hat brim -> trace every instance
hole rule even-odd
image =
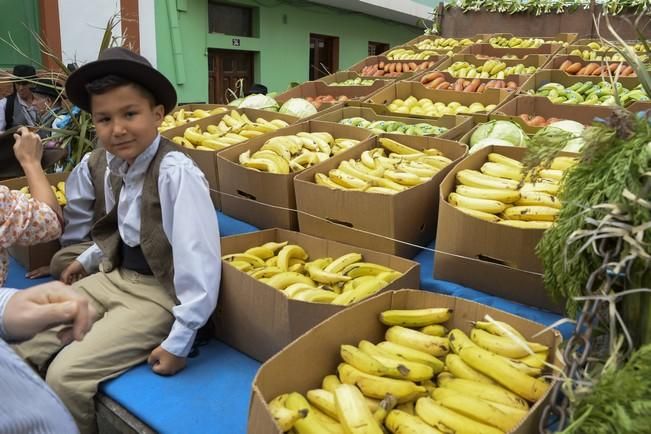
[[[67,98],[74,104],[86,111],[91,112],[90,96],[86,89],[88,83],[108,75],[116,75],[138,84],[149,90],[154,96],[159,104],[163,105],[167,114],[176,106],[177,97],[175,88],[164,75],[152,67],[126,59],[105,59],[91,62],[74,71],[68,78],[65,85]]]

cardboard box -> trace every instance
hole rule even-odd
[[[641,111],[651,110],[651,101],[638,101],[640,102],[635,102],[628,106],[627,109],[628,110],[634,113]]]
[[[22,266],[28,271],[32,271],[43,266],[49,266],[51,260],[55,253],[61,248],[58,240],[28,246],[20,245],[14,245],[8,248],[9,254]],[[12,190],[18,190],[28,185],[27,177],[20,177],[2,181],[1,180],[0,185],[6,186]],[[70,172],[64,172],[60,173],[46,174],[46,176],[51,185],[55,186],[59,182],[67,180]]]
[[[456,101],[463,105],[468,106],[475,102],[479,102],[485,105],[493,104],[497,105],[513,97],[513,92],[502,92],[496,91],[477,93],[435,90],[428,89],[418,82],[397,82],[381,90],[367,98],[365,102],[384,105],[388,105],[395,99],[404,99],[410,96],[413,96],[418,99],[425,98],[431,99],[434,103],[439,102],[446,104]],[[488,113],[484,112],[469,114],[462,114],[472,116],[476,122],[485,122],[488,118]],[[409,117],[420,118],[422,116],[411,115]],[[431,118],[426,115],[421,118]]]
[[[317,166],[306,170],[294,179],[300,232],[316,235],[370,249],[408,258],[414,257],[420,250],[417,246],[427,246],[432,240],[436,231],[438,200],[438,186],[452,167],[466,155],[467,147],[457,142],[431,137],[423,137],[389,134],[383,136],[420,150],[434,148],[439,150],[453,162],[426,182],[394,195],[388,195],[355,191],[334,190],[314,183],[315,173],[326,173],[331,169],[337,168],[342,161],[359,158],[364,151],[381,146],[377,137],[351,150],[344,152]]]
[[[560,313],[564,312],[561,304],[555,303],[545,290],[542,279],[542,263],[535,253],[535,248],[544,233],[543,229],[522,229],[485,221],[468,215],[453,207],[446,199],[456,186],[456,173],[465,169],[479,170],[490,152],[496,152],[521,161],[527,148],[495,146],[490,146],[470,155],[455,166],[448,174],[440,185],[439,217],[437,229],[435,261],[435,275],[437,279],[448,280],[504,298]]]
[[[376,112],[371,104],[359,103],[359,106],[344,106],[338,109],[316,116],[315,120],[338,123],[344,119],[354,117],[362,117],[367,120],[372,121],[384,120],[385,121],[396,121],[411,124],[425,123],[441,127],[448,128],[448,131],[436,137],[448,139],[454,139],[461,136],[471,129],[473,125],[472,117],[466,116],[456,116],[448,115],[438,118],[421,119],[388,115],[380,115]],[[384,112],[391,113],[385,106],[380,106]]]
[[[589,81],[594,83],[598,83],[608,78],[593,76],[577,76],[571,75],[559,70],[541,70],[532,75],[522,86],[519,92],[522,94],[533,94],[538,88],[547,83],[552,82],[558,83],[568,87],[580,82],[585,82]],[[618,82],[622,84],[626,89],[633,89],[641,82],[635,77],[619,77]],[[587,106],[591,105],[573,104],[558,104],[570,107]]]
[[[285,92],[278,95],[276,99],[281,105],[288,100],[292,98],[304,98],[331,95],[336,98],[344,96],[348,99],[356,99],[361,100],[384,87],[389,83],[385,80],[376,80],[372,86],[331,86],[321,81],[308,81]],[[323,103],[319,109],[329,107],[332,105]]]
[[[495,319],[507,322],[529,338],[544,329],[542,325],[475,302],[453,297],[415,290],[400,290],[386,293],[368,300],[335,315],[309,331],[261,366],[254,380],[249,415],[248,434],[263,434],[280,433],[267,407],[267,403],[280,394],[296,391],[305,394],[308,390],[320,387],[323,377],[335,373],[340,360],[340,344],[355,344],[364,339],[375,343],[383,341],[386,327],[378,321],[379,313],[391,309],[413,309],[435,307],[448,307],[454,310],[452,318],[445,325],[449,328],[458,328],[468,333],[471,327],[471,321],[482,319],[487,314]],[[510,433],[517,434],[526,434],[537,432],[539,419],[550,397],[548,392],[532,406],[529,415]],[[550,362],[562,369],[563,365],[556,350],[563,340],[557,330],[548,330],[532,340],[550,346]]]
[[[340,71],[322,78],[316,81],[322,82],[328,84],[329,88],[337,86],[338,87],[342,87],[344,86],[333,85],[333,83],[340,83],[350,79],[356,79],[358,78],[366,80],[375,80],[375,82],[380,82],[384,84],[384,86],[388,85],[393,81],[388,79],[384,79],[381,77],[362,77],[354,71]],[[351,86],[354,87],[370,87],[368,86]]]
[[[302,131],[313,132],[328,132],[336,138],[349,138],[364,141],[369,140],[372,135],[370,131],[354,127],[319,121],[306,121],[263,136],[258,137],[224,150],[217,154],[219,184],[224,194],[221,199],[223,212],[228,215],[247,222],[259,228],[270,228],[277,227],[287,229],[294,229],[298,227],[293,179],[299,172],[294,172],[286,175],[261,172],[249,169],[239,164],[238,159],[240,154],[248,150],[253,154],[271,137],[283,135],[292,135]]]
[[[179,149],[186,154],[193,160],[203,173],[207,180],[209,185],[211,198],[216,209],[221,209],[221,204],[219,180],[217,165],[217,154],[222,151],[209,151],[194,149],[189,149],[176,144]],[[227,112],[207,117],[187,124],[163,131],[161,135],[171,140],[174,136],[183,136],[184,131],[188,128],[199,125],[204,132],[208,125],[215,125],[219,123],[226,114],[230,114],[231,110]],[[299,119],[293,116],[270,111],[244,108],[246,109],[242,109],[232,108],[241,114],[245,114],[251,120],[255,122],[255,119],[262,117],[266,120],[280,119],[290,124],[296,123]]]
[[[479,94],[486,92],[496,93],[500,94],[499,98],[505,100],[512,94],[517,93],[517,90],[528,80],[529,76],[527,75],[509,75],[502,79],[506,84],[510,81],[514,82],[519,86],[515,90],[490,88],[485,90]],[[438,73],[442,74],[446,81],[450,83],[454,83],[462,77],[453,77],[448,71],[438,71]],[[420,82],[423,77],[433,72],[431,71],[425,71],[412,77],[405,81],[412,82]],[[482,83],[488,83],[498,79],[484,78],[477,78]],[[466,80],[471,81],[476,78],[463,78]],[[437,90],[435,89],[428,88],[431,90]],[[448,89],[439,89],[442,90],[450,90]]]
[[[383,56],[371,56],[364,59],[352,66],[348,68],[348,71],[358,72],[361,75],[362,69],[366,66],[378,64],[381,62],[388,63],[413,63],[418,66],[424,63],[432,64],[423,70],[431,70],[437,67],[441,63],[448,59],[448,56],[442,55],[440,56],[430,57],[429,59],[423,60],[393,60]],[[409,71],[396,76],[380,76],[379,78],[383,78],[393,80],[402,80],[422,71]],[[377,78],[379,77],[374,77],[362,76],[364,78]]]
[[[348,307],[319,303],[312,303],[289,299],[280,291],[259,281],[223,262],[219,302],[212,320],[216,335],[219,339],[257,360],[264,361],[311,328],[328,317]],[[336,257],[353,252],[361,253],[365,261],[387,266],[400,272],[404,275],[380,291],[383,292],[408,286],[417,286],[419,281],[419,264],[405,259],[295,232],[278,229],[272,229],[252,233],[221,238],[222,255],[241,252],[249,248],[271,241],[285,241],[302,246],[311,258],[328,257]]]
[[[521,59],[529,55],[546,55],[548,60],[557,52],[563,48],[563,45],[559,44],[544,44],[536,48],[522,48],[496,47],[488,43],[481,43],[467,46],[460,52],[457,54],[467,54],[477,56],[485,56],[491,58],[501,58],[505,56],[509,56],[514,55]]]
[[[574,120],[585,125],[591,125],[595,117],[608,118],[614,111],[614,107],[602,106],[572,105],[554,104],[546,97],[540,96],[522,95],[518,95],[497,108],[489,117],[492,120],[509,120],[515,122],[520,125],[527,134],[534,134],[541,128],[527,125],[519,116],[525,114],[533,116],[541,116],[547,119],[553,117],[560,119]]]

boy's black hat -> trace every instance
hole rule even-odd
[[[31,89],[32,93],[45,95],[55,99],[61,95],[62,89],[58,85],[55,80],[42,78],[35,80],[34,86]]]
[[[34,67],[30,65],[18,64],[14,66],[12,73],[15,77],[18,77],[28,79],[34,78],[36,75],[36,71]]]
[[[116,75],[138,84],[149,90],[154,96],[157,102],[163,105],[167,114],[176,106],[177,96],[174,87],[164,75],[158,71],[143,57],[123,47],[112,47],[101,52],[97,60],[86,64],[71,73],[66,82],[65,88],[68,99],[83,110],[90,112],[90,96],[86,88],[86,84],[100,78],[110,75]]]

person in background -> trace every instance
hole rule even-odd
[[[62,223],[61,210],[50,184],[42,168],[41,163],[43,149],[39,136],[31,132],[25,127],[21,127],[15,135],[14,153],[26,176],[31,197],[17,191],[13,191],[5,186],[0,186],[0,287],[4,284],[8,269],[8,257],[7,248],[15,244],[28,245],[41,243],[57,239],[60,235],[62,230]]]
[[[38,115],[32,105],[33,96],[31,90],[31,85],[30,80],[36,79],[36,72],[33,66],[27,65],[16,65],[13,69],[13,93],[0,101],[0,132],[10,129],[17,126],[35,126],[38,121]],[[21,77],[26,80],[20,80]]]
[[[63,109],[61,104],[62,94],[62,89],[58,87],[55,80],[43,78],[35,79],[35,83],[31,90],[33,96],[32,105],[35,109],[39,118],[38,124],[43,128],[38,131],[39,136],[44,139],[52,135],[51,129],[55,120]]]
[[[0,433],[64,433],[73,434],[78,432],[74,421],[58,397],[36,373],[6,343],[16,343],[30,338],[40,332],[55,326],[64,325],[57,333],[62,342],[68,343],[74,340],[80,341],[91,328],[97,313],[88,299],[60,282],[55,281],[22,290],[0,288],[0,387],[3,397],[0,401]]]

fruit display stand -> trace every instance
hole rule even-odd
[[[270,413],[267,403],[280,394],[297,391],[304,394],[309,390],[321,387],[323,377],[336,372],[341,359],[339,355],[341,344],[355,345],[363,339],[374,343],[384,340],[386,328],[379,320],[380,313],[393,309],[450,308],[453,312],[451,319],[444,324],[449,328],[457,328],[469,333],[473,321],[481,320],[487,315],[496,320],[506,322],[518,330],[528,339],[537,333],[535,340],[549,347],[550,363],[561,369],[563,365],[556,352],[562,340],[560,334],[553,330],[544,331],[544,326],[479,303],[448,296],[407,289],[387,292],[362,302],[333,316],[310,330],[261,366],[254,380],[249,414],[248,434],[281,433]],[[539,418],[550,397],[549,390],[531,407],[527,416],[509,433],[522,434],[537,432]]]
[[[466,214],[456,208],[447,201],[449,194],[455,190],[457,173],[465,169],[479,170],[491,152],[495,152],[522,162],[527,148],[498,146],[491,146],[482,149],[464,159],[451,170],[440,185],[440,194],[434,271],[437,278],[452,281],[494,295],[559,313],[563,312],[564,302],[552,300],[544,287],[542,279],[542,265],[535,253],[535,248],[543,235],[544,229],[526,229],[503,225],[483,220]],[[563,155],[572,156],[577,154],[564,153]]]
[[[554,44],[544,44],[536,48],[519,48],[497,47],[487,43],[481,43],[465,47],[459,54],[465,54],[472,55],[480,59],[484,57],[489,58],[497,58],[501,59],[507,56],[517,56],[518,60],[530,55],[541,55],[548,56],[548,59],[564,47],[562,45]]]
[[[426,70],[430,70],[436,67],[441,63],[447,60],[448,56],[442,55],[435,58],[431,58],[426,60],[391,60],[384,56],[369,56],[346,70],[355,72],[364,78],[387,78],[393,80],[401,80],[409,77],[416,73]],[[382,64],[388,64],[390,63],[410,64],[410,70],[407,72],[403,72],[397,75],[384,75],[383,73],[374,76],[364,75],[362,71],[367,66]]]
[[[531,126],[524,122],[520,115],[540,116],[546,119],[551,118],[555,118],[563,120],[571,120],[579,122],[585,125],[591,125],[595,118],[608,118],[614,111],[614,107],[600,106],[584,106],[557,104],[553,104],[548,98],[542,96],[518,95],[500,106],[488,116],[490,120],[508,120],[518,123],[527,134],[534,134],[540,129],[539,127]]]
[[[219,192],[219,180],[217,164],[217,154],[222,151],[214,151],[194,149],[189,149],[176,144],[177,147],[190,157],[204,174],[211,190],[211,198],[216,209],[221,209],[221,200]],[[227,112],[211,116],[183,125],[163,131],[161,135],[171,140],[173,137],[182,136],[186,129],[194,126],[199,126],[203,131],[208,126],[217,124],[232,110],[228,110]],[[275,119],[279,119],[291,124],[296,123],[299,119],[293,116],[270,111],[245,108],[246,109],[233,109],[241,114],[245,114],[253,123],[258,118],[263,118],[269,121]]]
[[[438,200],[438,188],[445,175],[467,154],[467,147],[457,142],[431,137],[421,137],[391,134],[381,135],[418,150],[435,148],[452,162],[427,181],[392,195],[356,191],[336,190],[315,183],[315,174],[320,173],[327,174],[330,169],[336,169],[342,161],[359,158],[364,151],[382,147],[377,137],[358,146],[335,156],[329,160],[305,171],[294,179],[300,232],[316,235],[370,249],[404,257],[413,257],[420,249],[405,243],[425,246],[432,240],[436,231]]]
[[[340,86],[334,83],[341,83],[347,80],[372,80],[376,82],[378,81],[386,85],[390,84],[392,80],[384,79],[380,77],[369,78],[367,77],[362,77],[355,72],[351,71],[340,71],[335,73],[321,78],[315,81],[317,81],[325,83],[331,87]],[[356,85],[360,87],[369,85]]]
[[[51,260],[55,253],[61,248],[58,240],[28,246],[14,245],[8,249],[10,255],[29,272],[43,266],[49,266]],[[27,177],[21,177],[0,181],[0,184],[5,186],[12,190],[19,190],[28,185]],[[56,187],[59,182],[65,182],[71,172],[58,173],[46,174],[46,176],[51,185]]]
[[[608,81],[608,77],[586,76],[573,76],[559,70],[540,70],[533,75],[524,83],[519,92],[522,94],[532,94],[542,86],[549,83],[557,83],[562,85],[567,88],[578,83],[584,83],[589,82],[596,84],[604,81]],[[619,77],[617,81],[626,89],[631,90],[641,83],[636,77]],[[562,104],[572,107],[583,106],[590,106],[593,104]]]
[[[276,174],[261,172],[246,168],[238,163],[240,154],[246,151],[254,152],[260,149],[269,138],[277,136],[290,135],[305,131],[310,132],[328,132],[336,138],[350,138],[363,142],[371,139],[372,134],[368,130],[326,122],[309,120],[248,141],[219,152],[217,156],[219,183],[221,191],[227,194],[221,197],[222,210],[227,214],[261,228],[273,228],[296,229],[298,225],[296,213],[296,204],[293,179],[298,172],[286,174]]]
[[[489,90],[480,94],[476,93],[436,90],[427,89],[421,83],[415,82],[397,82],[385,88],[370,96],[365,102],[384,105],[389,105],[396,99],[404,100],[411,96],[419,100],[425,98],[429,99],[435,103],[440,102],[447,105],[454,102],[461,104],[459,105],[469,106],[474,103],[480,103],[484,106],[491,105],[497,105],[513,97],[513,92]],[[458,113],[462,115],[471,115],[476,122],[483,122],[487,120],[489,112],[479,112],[475,113]],[[415,115],[409,115],[415,117],[420,117]]]
[[[405,116],[399,116],[389,111],[383,106],[379,106],[387,115],[379,115],[373,105],[364,103],[358,103],[354,106],[347,103],[337,109],[318,115],[313,119],[328,122],[339,123],[341,120],[354,117],[361,117],[369,121],[392,121],[412,125],[422,123],[426,123],[434,126],[447,128],[447,131],[435,137],[453,140],[466,134],[473,127],[473,121],[471,117],[467,116],[456,116],[446,115],[440,118],[412,118]]]
[[[343,96],[347,99],[358,100],[362,100],[371,94],[385,87],[390,82],[386,80],[376,80],[371,86],[331,86],[321,81],[309,81],[288,90],[278,95],[275,99],[281,104],[292,98],[315,98],[319,96],[332,95],[336,101]],[[316,109],[328,108],[332,105],[324,104]]]
[[[302,334],[326,318],[349,307],[320,303],[313,303],[290,299],[283,292],[257,280],[223,261],[219,303],[212,320],[215,333],[219,339],[260,362],[266,360]],[[268,230],[221,238],[221,251],[223,255],[245,251],[249,248],[269,242],[287,242],[299,245],[308,253],[310,258],[336,257],[353,252],[361,253],[364,261],[389,267],[404,274],[382,289],[381,292],[408,286],[417,286],[419,277],[419,264],[409,260],[301,233],[278,229]]]

